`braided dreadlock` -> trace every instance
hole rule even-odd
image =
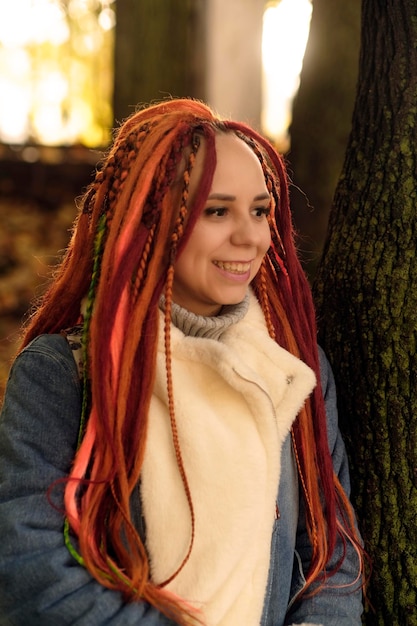
[[[289,206],[287,178],[283,161],[267,141],[246,125],[218,119],[205,104],[188,99],[166,101],[138,111],[122,124],[110,150],[82,202],[68,250],[53,283],[25,332],[24,345],[40,333],[55,333],[80,322],[80,311],[84,310],[84,382],[83,415],[78,451],[68,480],[65,497],[67,544],[72,552],[102,585],[123,591],[127,600],[143,599],[183,625],[197,618],[193,611],[164,588],[182,569],[192,549],[195,528],[192,498],[183,464],[176,428],[170,365],[170,317],[175,259],[184,246],[209,193],[216,164],[215,137],[218,132],[233,132],[253,150],[263,169],[273,208],[269,218],[272,244],[252,285],[262,307],[271,337],[319,373],[314,310],[310,290],[296,254]],[[189,506],[192,525],[189,549],[178,571],[158,587],[151,582],[147,553],[130,517],[130,496],[137,485],[143,463],[149,409],[155,375],[159,301],[165,294],[165,336],[167,383],[173,442]],[[318,581],[332,553],[338,531],[359,547],[350,506],[334,474],[327,444],[324,402],[319,384],[296,420],[291,434],[307,512],[307,524],[312,546],[312,558],[306,586]],[[205,144],[204,168],[191,202],[187,187],[202,137]],[[80,555],[72,546],[69,529],[78,537]]]

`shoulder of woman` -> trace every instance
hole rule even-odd
[[[31,362],[35,368],[41,360],[44,367],[49,361],[51,366],[55,366],[55,373],[58,378],[64,372],[70,377],[77,386],[79,386],[79,377],[77,365],[73,357],[73,349],[64,334],[42,334],[35,338],[20,352],[15,361],[15,365],[24,360],[28,366]]]
[[[335,381],[332,368],[323,349],[318,345],[319,362],[320,366],[320,377],[323,396],[326,404],[326,411],[328,415],[328,419],[335,416],[337,422],[337,402]]]
[[[320,377],[323,396],[325,404],[327,423],[327,428],[329,444],[331,451],[334,447],[339,437],[338,419],[337,396],[336,387],[333,372],[330,364],[323,349],[319,345],[318,349],[320,366]]]
[[[4,433],[4,442],[11,441],[17,455],[19,446],[27,450],[39,451],[57,466],[62,464],[66,467],[72,457],[78,434],[81,406],[81,385],[76,364],[66,338],[58,334],[38,336],[21,351],[15,360],[10,371],[1,409],[0,431]]]

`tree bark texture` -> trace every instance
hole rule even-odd
[[[314,288],[318,312],[320,341],[333,364],[338,385],[340,419],[350,458],[354,500],[360,525],[373,566],[368,592],[373,611],[368,605],[364,617],[366,625],[417,626],[417,250],[417,3],[413,0],[363,0],[359,80],[350,138],[330,217],[328,236]]]
[[[204,98],[204,57],[205,53],[204,36],[204,0],[116,0],[115,78],[113,103],[115,120],[119,122],[134,111],[138,104],[147,104],[170,96]]]

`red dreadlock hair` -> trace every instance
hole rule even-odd
[[[310,289],[295,250],[289,204],[287,176],[283,162],[270,143],[246,125],[220,119],[203,103],[185,99],[165,101],[136,112],[123,123],[106,158],[82,201],[70,244],[54,281],[26,330],[24,345],[40,333],[55,333],[79,323],[83,308],[84,394],[79,446],[66,488],[65,507],[69,526],[78,539],[81,556],[77,557],[98,581],[109,588],[121,590],[129,600],[145,600],[181,624],[190,623],[192,610],[164,589],[165,583],[157,586],[151,581],[145,547],[131,520],[130,497],[139,480],[144,455],[149,408],[155,375],[159,301],[165,293],[165,329],[168,389],[173,437],[179,466],[188,499],[194,534],[194,513],[176,430],[171,379],[169,331],[174,263],[206,202],[216,165],[215,134],[221,132],[233,132],[251,147],[262,165],[273,206],[270,222],[272,244],[252,285],[261,304],[270,334],[277,342],[308,364],[320,379],[314,309]],[[294,449],[305,502],[312,552],[306,587],[319,580],[332,553],[338,532],[360,548],[349,503],[335,476],[326,438],[326,420],[321,387],[319,383],[297,418],[292,431]],[[205,141],[205,163],[194,198],[188,203],[188,183],[201,138]]]

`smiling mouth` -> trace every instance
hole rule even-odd
[[[239,274],[245,274],[250,270],[251,264],[250,262],[230,262],[214,261],[213,263],[218,267],[223,270],[229,272]]]

